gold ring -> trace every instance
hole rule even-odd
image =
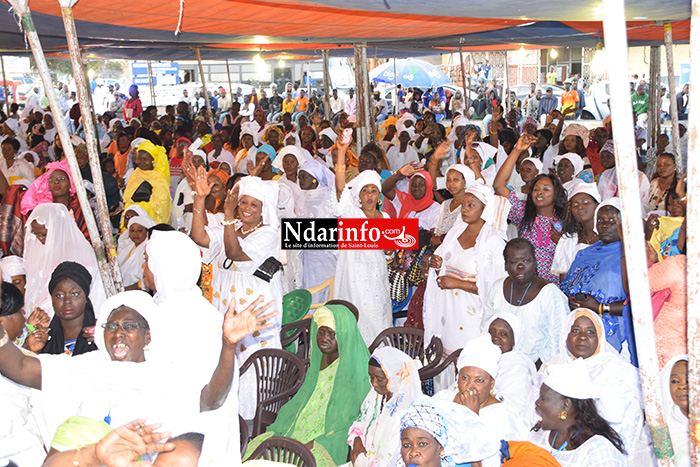
[[[473,395],[474,393],[472,389],[469,389],[468,391],[469,395]]]

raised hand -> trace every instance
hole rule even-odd
[[[274,324],[269,320],[279,313],[278,311],[273,311],[263,316],[262,314],[274,304],[273,300],[259,307],[258,307],[263,301],[264,297],[261,295],[251,304],[241,312],[237,312],[235,306],[235,301],[232,301],[224,318],[223,327],[223,333],[224,337],[229,344],[234,345],[241,341],[245,337],[257,331],[261,331],[272,326]]]
[[[520,153],[524,152],[532,146],[537,140],[536,136],[525,133],[519,138],[516,144],[514,149]]]
[[[398,170],[399,174],[405,177],[410,177],[419,171],[423,169],[423,165],[417,162],[413,162],[403,166]]]
[[[235,211],[238,204],[239,191],[240,187],[237,183],[227,193],[224,203],[224,212],[227,219],[232,219],[235,215]]]
[[[143,454],[175,450],[175,445],[171,443],[162,444],[161,441],[170,437],[170,433],[154,431],[161,427],[160,423],[145,425],[145,419],[139,419],[117,428],[100,441],[95,447],[95,454],[99,461],[106,467],[135,467],[152,466],[152,463],[139,460],[139,456]]]
[[[197,195],[205,197],[209,195],[213,186],[213,182],[211,185],[208,181],[207,173],[205,167],[197,167],[194,172],[194,184],[193,188]]]
[[[438,163],[445,158],[449,156],[450,152],[450,147],[452,143],[450,140],[446,139],[438,145],[430,159],[430,161],[435,161],[435,163]]]

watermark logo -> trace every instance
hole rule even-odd
[[[377,250],[418,249],[418,219],[301,219],[282,219],[281,233],[281,249],[301,250],[312,249],[351,250]]]

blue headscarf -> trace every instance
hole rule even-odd
[[[270,159],[271,162],[275,160],[277,154],[275,150],[272,146],[268,144],[264,144],[258,148],[257,149],[255,154],[262,152],[268,155]],[[277,169],[273,167],[272,169],[274,173],[278,173]]]

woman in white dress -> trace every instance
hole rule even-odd
[[[506,275],[501,257],[505,242],[502,236],[506,225],[505,219],[509,210],[508,200],[494,195],[493,189],[477,182],[467,190],[462,207],[462,214],[433,255],[428,258],[429,271],[424,301],[423,315],[426,343],[434,336],[441,337],[446,355],[461,347],[470,339],[479,336],[484,302],[489,295],[491,286],[500,278]]]
[[[269,265],[280,258],[280,242],[278,230],[277,201],[279,187],[276,181],[265,181],[253,176],[243,177],[227,194],[224,206],[224,220],[219,223],[206,224],[211,218],[205,218],[205,199],[212,187],[203,168],[195,169],[187,159],[183,164],[186,176],[195,180],[192,234],[193,239],[203,250],[202,263],[213,265],[212,290],[212,303],[223,315],[234,300],[236,308],[247,306],[260,296],[264,297],[265,303],[273,301],[275,310],[282,311],[282,285],[280,275],[274,271],[270,277],[263,279],[259,270],[264,264]],[[239,342],[236,351],[236,360],[239,368],[253,352],[262,348],[281,348],[279,335],[282,317],[281,313],[274,318],[274,324],[264,331],[248,336]],[[241,379],[239,394],[241,416],[251,420],[255,410],[254,372],[248,372]]]
[[[673,446],[675,462],[677,467],[688,467],[692,465],[690,457],[689,416],[688,355],[678,355],[668,361],[660,375],[662,404],[665,420],[668,426]]]
[[[125,247],[118,250],[118,261],[121,272],[125,290],[138,290],[142,288],[143,270],[143,265],[145,261],[145,256],[146,242],[148,235],[148,229],[156,225],[154,221],[148,216],[142,215],[131,218],[129,222],[128,232],[130,241]]]
[[[501,440],[522,441],[526,439],[528,428],[521,416],[509,405],[502,403],[494,388],[499,375],[499,360],[501,356],[501,349],[492,343],[491,335],[483,335],[467,342],[462,351],[457,363],[457,367],[459,372],[457,382],[451,387],[436,394],[434,399],[450,401],[478,415],[480,420],[489,428],[489,435],[497,442]],[[483,459],[472,459],[482,461],[482,467],[497,467],[501,465],[499,453]]]
[[[335,276],[335,298],[347,300],[359,309],[358,327],[366,344],[370,345],[379,333],[392,326],[392,312],[386,258],[383,250],[341,250],[338,254],[338,258]],[[346,185],[344,178],[347,144],[338,143],[338,163],[336,167],[335,186],[338,199],[338,211],[341,218],[360,218],[377,219],[388,218],[387,214],[380,211],[379,206],[381,195],[381,178],[375,170],[365,170]]]
[[[498,363],[498,371],[499,377],[494,387],[495,391],[505,404],[509,405],[515,409],[517,414],[522,415],[531,393],[533,382],[537,372],[535,365],[527,355],[519,350],[521,341],[521,330],[519,318],[512,313],[502,312],[491,318],[487,324],[487,330],[493,343],[500,348],[502,353]]]
[[[529,435],[529,441],[551,453],[561,467],[625,467],[629,465],[621,437],[598,412],[598,397],[601,389],[591,381],[587,367],[583,360],[578,359],[572,362],[552,365],[547,377],[538,392],[539,396],[536,405],[541,421]]]
[[[521,323],[522,331],[518,348],[534,362],[538,360],[547,361],[559,352],[558,342],[569,310],[567,298],[557,286],[537,276],[537,266],[533,245],[523,238],[516,238],[508,242],[503,252],[508,277],[503,277],[494,283],[484,303],[484,311],[482,321],[482,328],[485,333],[488,329],[488,323],[491,318],[503,311],[507,311],[517,316]]]
[[[306,161],[312,158],[305,155],[299,147],[292,145],[281,149],[277,156],[272,162],[272,167],[276,169],[283,174],[278,180],[279,183],[287,185],[291,190],[295,200],[301,196],[301,189],[299,185],[299,169]]]

